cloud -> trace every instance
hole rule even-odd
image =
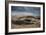
[[[24,16],[29,15],[33,15],[33,13],[23,12],[12,12],[12,14],[13,16],[18,15],[23,15]]]
[[[13,17],[15,15],[29,15],[36,16],[40,16],[40,7],[29,7],[17,6],[12,6],[11,10],[12,12]]]

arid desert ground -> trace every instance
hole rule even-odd
[[[27,28],[39,28],[40,26],[40,17],[39,16],[33,17],[35,16],[12,16],[12,18],[11,23],[12,21],[11,26],[12,29],[16,29]]]

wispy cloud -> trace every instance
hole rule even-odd
[[[37,15],[32,13],[26,12],[12,12],[11,16],[12,15],[13,16],[17,15],[26,16],[37,16]]]

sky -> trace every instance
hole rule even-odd
[[[19,6],[11,6],[11,14],[12,16],[19,15],[23,15],[24,16],[28,15],[31,16],[29,15],[34,16],[40,16],[40,7],[31,7]]]

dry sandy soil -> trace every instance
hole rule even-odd
[[[14,29],[25,28],[39,28],[40,27],[40,23],[32,24],[24,24],[20,25],[14,24],[12,22],[11,28]]]
[[[40,27],[40,22],[39,21],[40,21],[40,19],[39,20],[35,19],[33,16],[25,16],[25,17],[21,17],[21,18],[29,18],[30,17],[30,18],[34,18],[35,20],[32,21],[36,21],[36,23],[33,23],[33,24],[29,23],[28,24],[27,23],[25,24],[22,21],[21,24],[19,25],[19,21],[18,24],[15,22],[17,20],[15,19],[16,17],[12,17],[14,20],[13,21],[14,21],[14,23],[13,22],[11,23],[11,27],[12,29],[19,29],[19,28],[39,28]],[[19,17],[20,18],[20,17]]]

